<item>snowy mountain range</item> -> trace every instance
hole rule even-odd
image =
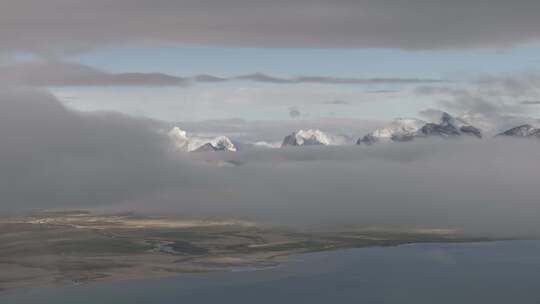
[[[497,137],[506,136],[512,137],[529,138],[536,138],[540,139],[540,128],[536,128],[531,125],[527,124],[525,124],[510,129],[497,135]]]
[[[168,133],[168,136],[175,150],[181,152],[198,152],[221,151],[237,151],[237,148],[228,137],[224,136],[220,136],[212,138],[203,137],[195,136],[188,136],[187,132],[177,127],[173,127]]]
[[[433,122],[429,123],[415,118],[398,118],[388,125],[374,130],[358,140],[357,144],[371,145],[377,143],[410,141],[416,138],[435,137],[456,137],[464,135],[482,138],[482,134],[481,130],[469,124],[462,119],[456,118],[445,112],[443,112],[438,122]]]
[[[272,141],[271,142],[261,141],[251,143],[233,142],[228,136],[221,136],[213,137],[192,135],[188,136],[187,132],[177,127],[173,127],[167,134],[175,150],[181,152],[205,152],[228,151],[238,151],[239,145],[249,150],[249,147],[261,149],[276,148],[292,146],[315,146],[342,145],[354,142],[350,136],[339,136],[327,133],[317,129],[300,129],[286,136],[281,143]],[[440,116],[434,123],[414,118],[398,118],[387,125],[376,129],[357,140],[356,145],[371,145],[379,143],[398,142],[405,142],[420,138],[436,137],[441,138],[458,138],[462,136],[477,138],[483,138],[483,131],[468,122],[475,119],[469,116],[467,120],[461,117],[455,117],[445,112],[441,112]],[[540,128],[536,128],[529,124],[524,124],[495,135],[497,137],[540,138]]]
[[[419,130],[427,123],[421,120],[413,118],[398,118],[386,126],[374,130],[358,140],[356,144],[365,144],[370,145],[375,143],[397,141],[407,141],[411,140],[418,135]]]
[[[462,119],[456,118],[445,112],[443,112],[440,119],[439,123],[429,123],[423,126],[421,130],[422,135],[427,136],[439,136],[443,137],[454,136],[467,135],[479,138],[482,138],[482,133],[480,129],[469,124]]]

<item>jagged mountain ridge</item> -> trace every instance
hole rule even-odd
[[[510,129],[499,134],[496,136],[499,137],[505,136],[508,137],[529,138],[536,138],[540,139],[540,128],[536,128],[529,124],[525,124]]]
[[[444,111],[440,118],[439,122],[425,122],[421,120],[413,118],[398,118],[388,125],[377,129],[358,139],[357,144],[364,144],[369,145],[384,142],[397,142],[410,141],[416,138],[437,136],[438,137],[457,137],[463,135],[467,135],[482,138],[482,134],[481,130],[469,124],[463,120],[457,119]]]
[[[336,143],[335,139],[331,136],[317,129],[302,129],[297,131],[296,131],[291,134],[286,136],[283,141],[281,147],[291,146],[301,146],[324,145],[331,145]]]
[[[357,140],[358,145],[369,145],[387,142],[405,142],[420,138],[436,137],[441,138],[457,138],[461,136],[467,136],[477,138],[483,138],[482,131],[459,117],[454,117],[444,111],[437,122],[428,122],[414,118],[398,118],[386,126],[376,129]],[[176,151],[193,152],[238,151],[237,144],[233,142],[226,136],[210,137],[188,136],[187,132],[175,126],[167,133]],[[300,129],[286,136],[281,143],[256,142],[250,146],[260,148],[275,148],[291,146],[341,145],[349,143],[351,139],[344,136],[337,136],[326,133],[318,129]],[[540,138],[540,128],[536,128],[529,124],[524,124],[495,135],[497,137]]]
[[[381,128],[376,129],[358,140],[356,144],[366,144],[370,145],[376,143],[382,142],[397,141],[408,141],[412,139],[426,122],[418,119],[412,118],[396,118],[393,122],[386,126]]]
[[[176,151],[185,152],[191,152],[228,151],[232,152],[237,151],[237,147],[228,137],[224,136],[219,136],[214,138],[210,138],[194,136],[188,136],[187,132],[177,127],[173,127],[168,133],[168,136],[173,146]]]

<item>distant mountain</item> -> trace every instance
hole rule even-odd
[[[443,112],[440,119],[440,123],[429,123],[425,125],[420,129],[421,135],[426,136],[453,137],[453,136],[468,135],[473,136],[478,138],[482,138],[482,132],[477,128],[469,124],[462,120],[454,118],[449,113]]]
[[[497,135],[497,137],[502,136],[512,137],[525,138],[539,138],[540,140],[540,128],[536,128],[531,125],[527,124],[523,124],[525,125],[518,126],[510,129]]]
[[[209,142],[215,149],[215,151],[237,151],[237,147],[236,146],[228,137],[224,136],[220,136],[213,139]]]
[[[421,120],[413,118],[398,118],[388,125],[384,127],[375,130],[361,138],[356,143],[370,145],[377,143],[392,142],[399,142],[410,141],[416,138],[431,137],[456,137],[464,135],[482,138],[482,134],[481,130],[469,124],[463,120],[457,119],[445,112],[443,112],[438,122],[427,123]]]
[[[206,143],[201,146],[190,152],[214,152],[219,150],[210,143]]]
[[[224,136],[214,137],[216,138],[210,138],[194,136],[189,137],[186,131],[182,130],[178,127],[174,127],[169,131],[168,135],[176,151],[187,152],[197,152],[220,151],[237,151],[237,148],[228,137]]]
[[[418,135],[419,130],[427,123],[423,121],[413,118],[396,118],[393,122],[386,126],[375,130],[361,138],[357,142],[357,144],[365,144],[369,145],[377,143],[385,142],[398,141],[407,141],[411,140]]]
[[[282,147],[289,146],[299,146],[322,145],[331,145],[335,142],[333,138],[329,135],[317,129],[308,129],[306,130],[300,130],[296,131],[289,135],[285,137],[282,143]]]

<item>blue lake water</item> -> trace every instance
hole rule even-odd
[[[368,248],[309,254],[292,257],[290,262],[278,267],[260,270],[245,268],[223,273],[188,275],[164,279],[138,280],[57,288],[43,288],[26,291],[0,293],[0,304],[51,303],[262,303],[408,303],[420,304],[471,303],[540,304],[540,241],[509,241],[471,244],[416,244],[382,248]]]

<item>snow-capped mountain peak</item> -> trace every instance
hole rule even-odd
[[[448,112],[443,112],[441,115],[440,119],[439,124],[444,125],[457,125],[457,123],[454,117],[447,113]]]
[[[317,129],[303,129],[294,132],[291,134],[285,137],[283,141],[282,146],[294,146],[317,145],[329,145],[333,144],[332,138],[327,134]]]
[[[498,136],[522,137],[535,137],[540,138],[540,128],[536,128],[529,124],[525,124],[510,129],[497,135]]]
[[[188,136],[187,132],[177,127],[173,127],[168,133],[168,136],[170,139],[173,146],[176,151],[187,152],[219,151],[237,151],[236,147],[228,137],[224,136],[219,136],[214,138],[210,138],[197,136]]]
[[[211,140],[210,142],[217,150],[218,151],[237,151],[236,147],[228,137],[224,136],[220,136]]]
[[[478,138],[482,138],[482,134],[481,130],[471,125],[460,119],[457,119],[445,112],[443,112],[440,119],[440,123],[429,123],[422,127],[421,132],[423,136],[456,137],[454,136],[467,135],[474,136]]]
[[[362,138],[358,140],[357,144],[371,144],[379,142],[400,141],[405,141],[410,140],[414,137],[418,135],[418,131],[427,123],[419,119],[411,118],[398,118],[386,126],[377,129],[368,134]]]
[[[413,140],[414,138],[435,136],[444,137],[451,137],[465,135],[469,135],[481,138],[482,134],[479,129],[460,119],[456,118],[443,111],[438,122],[429,123],[413,118],[400,118],[395,120],[387,126],[375,130],[358,140],[356,144],[365,144],[369,145],[381,142],[400,142]]]
[[[468,123],[464,121],[459,118],[454,117],[446,112],[442,112],[440,119],[439,124],[443,126],[452,126],[458,128],[459,128],[463,126],[469,125]]]

